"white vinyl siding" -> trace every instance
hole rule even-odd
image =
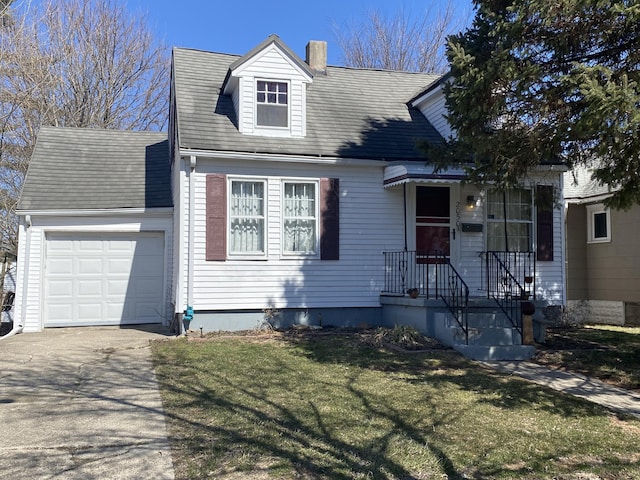
[[[435,91],[431,92],[426,98],[417,105],[421,112],[429,121],[432,125],[440,134],[444,138],[448,138],[454,135],[454,133],[446,119],[447,112],[445,96],[441,86],[437,86]]]
[[[564,208],[561,202],[555,202],[553,210],[553,248],[554,254],[553,261],[538,261],[536,264],[536,288],[538,297],[552,302],[565,304],[565,253],[564,241],[565,237],[564,228]],[[554,175],[548,175],[541,179],[541,183],[547,185],[553,184],[554,192],[562,194],[562,173],[556,173],[554,179]],[[531,179],[532,184],[536,179]]]
[[[195,266],[191,277],[194,283],[194,309],[199,310],[260,310],[270,305],[280,308],[377,307],[384,282],[384,251],[400,251],[404,248],[403,186],[384,189],[382,185],[383,166],[347,166],[343,165],[267,162],[199,158],[196,179],[195,240]],[[206,261],[204,255],[206,243],[205,231],[206,223],[204,207],[207,174],[224,174],[231,178],[250,177],[266,179],[269,200],[267,206],[267,257],[254,261],[229,258],[223,262]],[[291,257],[283,253],[282,232],[283,213],[281,201],[284,181],[315,181],[324,178],[340,178],[340,260],[324,261],[314,257]],[[485,193],[470,185],[462,185],[460,189],[460,218],[455,220],[459,245],[459,260],[456,267],[468,283],[472,295],[479,295],[482,287],[486,228],[481,232],[461,232],[461,223],[478,223],[485,225]],[[554,208],[554,261],[538,262],[536,287],[539,296],[553,302],[564,301],[562,208]],[[559,174],[549,174],[544,177],[544,184],[554,183],[554,188],[560,189]],[[472,211],[464,208],[467,195],[474,195],[478,204]],[[535,188],[535,177],[529,188]],[[186,272],[181,281],[186,284]],[[183,188],[185,198],[189,189]]]
[[[460,218],[456,221],[459,239],[459,260],[455,268],[464,278],[470,289],[470,295],[483,295],[485,269],[483,252],[487,250],[486,245],[486,191],[481,191],[472,185],[465,185],[461,188],[460,197]],[[553,211],[553,240],[554,261],[536,262],[536,272],[537,276],[536,285],[538,296],[547,300],[560,303],[564,302],[564,248],[563,243],[564,235],[563,208],[561,204],[556,204]],[[544,176],[540,178],[546,184],[553,184],[554,189],[558,192],[561,188],[562,173]],[[483,224],[483,232],[462,232],[462,223]],[[475,201],[474,209],[466,208],[466,197],[473,194]],[[534,191],[537,178],[533,177],[527,187]],[[535,220],[534,222],[532,237],[535,242]]]
[[[297,163],[260,163],[253,161],[199,159],[196,186],[195,249],[196,259],[192,279],[194,283],[194,309],[199,310],[220,310],[261,309],[269,305],[279,308],[350,307],[377,307],[384,280],[384,250],[401,250],[403,245],[403,192],[383,190],[382,185],[383,166],[350,167],[330,165],[308,165]],[[267,181],[267,255],[265,259],[254,261],[230,258],[223,262],[206,261],[204,256],[206,241],[204,204],[206,189],[206,174],[226,174],[230,179],[254,175]],[[318,258],[284,254],[282,240],[283,209],[282,204],[284,182],[316,182],[321,178],[340,178],[340,259],[336,261],[324,261]]]
[[[239,123],[240,133],[252,135],[301,137],[306,135],[306,83],[310,83],[310,79],[290,63],[280,50],[272,45],[237,72],[239,80],[232,95],[234,100]],[[289,128],[261,128],[256,122],[257,115],[256,106],[257,80],[264,80],[288,83],[289,97]]]
[[[484,257],[480,254],[485,250],[484,241],[485,237],[484,208],[483,196],[480,191],[471,185],[465,185],[461,187],[460,196],[460,201],[459,216],[456,220],[457,237],[459,238],[459,261],[456,267],[458,271],[464,278],[470,290],[470,295],[475,296],[483,293],[481,289],[484,284],[483,274],[484,270]],[[478,225],[482,225],[482,231],[478,232],[462,232],[462,223]],[[471,195],[476,201],[473,209],[466,207],[466,198]]]

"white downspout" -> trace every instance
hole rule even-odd
[[[187,284],[187,305],[189,306],[193,305],[193,280],[194,258],[194,238],[195,190],[195,173],[197,157],[193,154],[190,158],[189,183],[189,200],[188,251]]]
[[[182,326],[184,334],[193,319],[194,312],[193,305],[193,288],[194,254],[194,239],[195,187],[195,173],[197,158],[195,155],[191,155],[189,165],[189,197],[188,230],[188,243],[187,278],[187,306],[184,312]]]
[[[21,297],[21,310],[20,319],[14,319],[13,329],[5,335],[0,337],[0,341],[13,336],[23,331],[26,320],[26,313],[29,271],[29,265],[31,245],[31,229],[32,223],[30,214],[25,216],[25,228],[26,236],[25,241],[26,247],[25,256],[22,267],[23,271],[23,277]]]

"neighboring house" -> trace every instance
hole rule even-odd
[[[125,222],[127,196],[115,194],[121,203],[112,206],[92,184],[120,185],[121,169],[143,161],[141,154],[123,154],[127,139],[142,139],[145,134],[42,129],[20,207],[22,221],[19,263],[30,275],[17,289],[28,294],[23,315],[29,330],[65,323],[86,324],[81,315],[70,317],[71,305],[53,308],[63,293],[76,302],[69,283],[49,284],[51,252],[66,251],[65,265],[79,253],[75,241],[84,234],[98,241],[126,225],[132,238],[143,232],[161,232],[164,277],[152,290],[160,295],[156,321],[184,318],[191,329],[230,330],[253,328],[266,317],[278,326],[295,324],[352,326],[394,324],[400,308],[417,306],[405,293],[415,287],[424,300],[468,285],[470,297],[506,296],[511,300],[527,289],[539,304],[563,305],[565,278],[563,206],[552,199],[562,197],[562,168],[546,165],[522,181],[522,188],[505,194],[464,183],[463,171],[434,172],[416,145],[416,141],[440,142],[452,133],[446,122],[442,86],[448,76],[327,66],[325,42],[310,42],[304,62],[274,34],[243,57],[178,48],[173,51],[168,151],[170,156],[172,202],[165,197],[155,205],[134,204],[135,217]],[[41,180],[50,172],[70,183],[55,196],[56,206],[48,206],[48,188]],[[66,198],[77,189],[94,200],[87,208]],[[149,186],[136,184],[135,177],[146,178],[139,170],[126,190],[150,192]],[[113,135],[118,141],[110,147],[97,146],[95,140]],[[64,170],[39,157],[67,158]],[[98,166],[111,165],[107,176],[96,175],[92,161]],[[64,136],[59,147],[47,137]],[[92,158],[93,151],[109,156],[100,160]],[[111,253],[105,246],[103,260],[108,263]],[[147,177],[155,170],[147,160]],[[40,194],[41,203],[30,204]]]
[[[640,236],[640,206],[633,206],[628,211],[606,208],[603,202],[613,194],[609,188],[593,179],[589,168],[581,168],[565,174],[565,197],[567,245],[567,320],[581,323],[640,324],[640,252],[637,241]]]

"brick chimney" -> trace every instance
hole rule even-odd
[[[306,62],[315,73],[327,74],[327,41],[320,41],[310,40],[306,47]]]

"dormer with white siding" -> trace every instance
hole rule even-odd
[[[418,94],[410,103],[411,107],[418,108],[421,112],[437,130],[443,138],[455,137],[455,134],[446,118],[447,112],[446,101],[444,93],[444,85],[452,78],[450,74],[446,74]]]
[[[250,52],[231,64],[223,88],[223,94],[232,96],[239,131],[243,134],[273,137],[306,137],[306,88],[313,80],[313,73],[309,66],[294,53],[276,35],[272,35]]]

